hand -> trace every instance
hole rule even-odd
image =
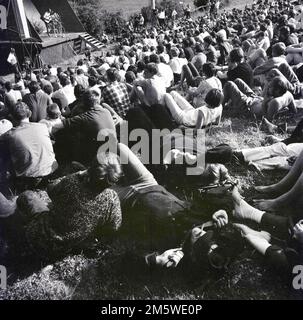
[[[185,154],[181,151],[177,149],[172,149],[172,150],[168,152],[163,161],[164,164],[171,164],[176,162],[179,163],[178,161],[179,159],[183,159],[184,155]]]
[[[294,238],[300,242],[302,242],[303,244],[303,220],[300,220],[294,227],[293,232],[294,230]]]
[[[297,159],[297,157],[296,156],[291,156],[293,157],[289,157],[287,160],[287,163],[288,161],[289,166],[293,166]]]
[[[215,212],[212,217],[213,220],[215,225],[217,228],[221,228],[227,225],[228,223],[228,216],[225,210],[220,210],[216,212]]]
[[[177,248],[175,249],[171,249],[166,251],[160,255],[159,254],[156,258],[156,264],[168,268],[174,268],[178,265],[182,258],[183,258],[184,254],[181,248]]]

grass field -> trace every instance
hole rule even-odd
[[[167,270],[146,272],[133,257],[133,253],[146,253],[141,243],[128,236],[120,235],[110,244],[98,244],[98,255],[91,258],[87,255],[70,256],[39,272],[40,264],[33,266],[26,263],[18,265],[17,275],[25,280],[19,281],[7,292],[0,292],[0,298],[35,299],[180,299],[188,300],[202,299],[290,299],[290,292],[284,280],[270,270],[262,257],[248,246],[238,258],[234,261],[224,273],[194,273],[190,270],[186,269]],[[258,128],[258,124],[254,120],[225,118],[220,126],[207,135],[207,143],[209,147],[228,142],[234,148],[242,148],[260,146],[265,136]],[[253,189],[254,185],[269,184],[278,181],[286,173],[280,172],[265,173],[263,177],[242,167],[229,165],[228,168],[232,177],[238,180],[243,194],[248,202],[257,196]],[[212,212],[220,206],[211,202],[204,202],[205,209]],[[180,189],[173,191],[180,196]]]
[[[81,255],[68,257],[40,271],[41,264],[33,265],[27,261],[19,264],[16,271],[16,264],[9,272],[11,282],[17,278],[22,279],[17,281],[5,292],[0,290],[0,299],[131,299],[182,299],[186,300],[205,299],[286,299],[291,297],[289,289],[284,281],[271,271],[266,264],[263,258],[248,246],[237,260],[232,263],[226,272],[219,274],[200,273],[193,278],[191,270],[178,269],[147,272],[141,269],[136,261],[131,258],[134,251],[144,253],[141,244],[126,236],[120,235],[110,244],[99,244],[98,255],[93,257]],[[225,117],[221,125],[208,134],[207,143],[209,147],[223,143],[227,143],[237,149],[260,146],[265,136],[259,129],[257,122],[251,119],[238,118],[232,119]],[[280,179],[285,173],[281,172],[267,173],[262,176],[243,167],[229,165],[228,168],[232,177],[238,180],[243,194],[249,201],[257,196],[253,189],[254,185],[271,184]],[[124,14],[130,14],[146,3],[144,1],[126,0],[102,0],[104,9],[113,10],[123,9]],[[244,0],[240,0],[230,3],[235,6],[243,6]],[[205,203],[205,207],[212,207],[212,204]],[[179,195],[180,191],[173,190]]]

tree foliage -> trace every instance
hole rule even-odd
[[[108,33],[117,33],[121,30],[125,23],[124,19],[121,12],[117,11],[112,13],[102,9],[102,2],[99,0],[69,0],[75,12],[79,18],[85,29],[88,33],[98,38],[104,31]]]
[[[207,5],[209,2],[209,0],[194,0],[194,5],[197,7],[199,7]]]

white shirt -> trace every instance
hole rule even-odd
[[[170,66],[163,63],[160,63],[157,65],[158,69],[158,76],[164,80],[166,88],[170,87],[172,83],[173,79],[174,81],[174,76],[172,70]]]
[[[17,64],[17,60],[16,56],[12,53],[10,53],[8,57],[7,62],[11,64],[12,66]]]
[[[173,57],[175,58],[172,58],[169,64],[173,72],[173,73],[177,74],[181,74],[182,73],[182,69],[183,65],[187,64],[187,60],[185,58],[186,62],[184,61],[185,60],[177,57]]]
[[[215,76],[211,77],[202,81],[199,86],[196,90],[195,93],[198,94],[194,97],[193,102],[193,103],[195,107],[199,107],[204,104],[205,104],[205,98],[208,92],[212,89],[218,89],[222,91],[222,84],[220,80],[216,77]]]
[[[184,112],[183,120],[183,124],[186,126],[192,127],[196,125],[198,120],[198,114],[200,109],[203,113],[205,120],[203,123],[203,126],[206,126],[210,124],[215,123],[222,114],[223,109],[222,105],[218,106],[217,108],[211,109],[204,105],[196,109],[191,109]]]

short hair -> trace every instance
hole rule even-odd
[[[78,69],[77,70],[77,75],[84,74],[84,70],[80,68]]]
[[[38,82],[34,81],[31,81],[28,87],[30,92],[30,93],[34,94],[39,91],[40,87]]]
[[[279,91],[280,95],[282,95],[286,93],[288,89],[287,90],[287,86],[285,82],[281,77],[277,76],[272,79],[271,84],[274,89]]]
[[[86,109],[89,109],[94,106],[95,102],[95,100],[93,92],[90,90],[86,90],[83,94],[83,99],[84,105]]]
[[[154,63],[148,63],[146,66],[145,70],[150,73],[150,74],[155,75],[158,73],[158,69],[156,64]]]
[[[91,87],[95,86],[98,82],[98,78],[93,76],[90,76],[88,80],[89,86]]]
[[[232,50],[231,51],[229,57],[231,62],[233,63],[238,62],[238,63],[241,62],[244,57],[244,54],[242,48],[238,48],[240,47],[236,48]]]
[[[201,44],[197,44],[195,47],[195,51],[199,53],[203,52],[204,50],[202,45]]]
[[[57,119],[59,118],[61,114],[59,106],[55,103],[51,104],[47,107],[47,114],[49,118],[53,119]]]
[[[81,59],[77,62],[77,66],[82,66],[84,63],[83,59]]]
[[[74,89],[74,94],[77,99],[81,98],[83,95],[85,91],[85,89],[83,85],[79,84],[77,84]]]
[[[178,57],[180,52],[179,53],[179,49],[175,47],[172,47],[170,51],[172,57]]]
[[[117,69],[115,68],[109,68],[106,72],[108,80],[111,82],[117,81],[119,78],[119,73]]]
[[[72,83],[71,82],[70,80],[67,76],[65,77],[60,77],[60,82],[63,87],[68,85]]]
[[[51,84],[47,84],[43,87],[43,91],[49,95],[53,92],[53,86]]]
[[[139,61],[137,65],[137,71],[139,72],[143,71],[146,67],[146,65],[143,61]]]
[[[157,46],[157,51],[159,54],[163,53],[165,48],[163,48],[165,47],[161,44]]]
[[[133,83],[133,82],[136,78],[136,76],[134,72],[132,71],[127,71],[125,75],[125,79],[126,83]]]
[[[6,90],[9,91],[13,88],[12,83],[9,81],[7,81],[7,83],[6,81],[4,85]]]
[[[153,63],[159,64],[160,62],[160,57],[156,54],[151,54],[150,57],[150,62]]]
[[[211,89],[207,94],[205,98],[205,102],[209,107],[213,108],[217,108],[222,103],[223,99],[223,94],[221,90],[217,89]]]
[[[275,44],[272,47],[272,55],[275,56],[280,56],[285,54],[286,48],[285,44],[283,42],[279,42]]]
[[[212,44],[213,42],[212,38],[210,36],[206,36],[203,40],[205,42],[209,44]]]
[[[26,103],[19,101],[19,103],[18,101],[13,109],[13,110],[12,114],[15,120],[20,121],[25,119],[30,118],[31,114],[31,111]]]
[[[211,63],[205,63],[204,65],[203,63],[202,70],[203,74],[205,74],[207,78],[214,76],[215,74],[215,66]]]

